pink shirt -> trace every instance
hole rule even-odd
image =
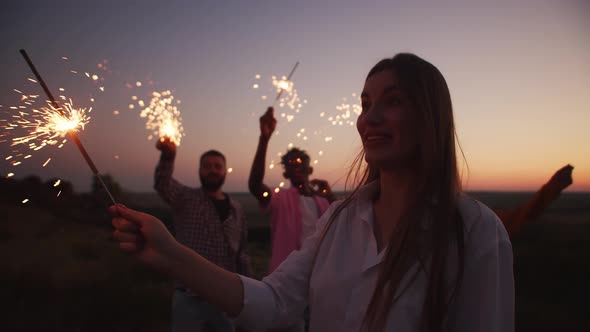
[[[292,251],[301,249],[302,219],[302,209],[299,192],[295,186],[272,194],[270,203],[266,209],[262,209],[266,212],[270,211],[271,215],[271,229],[272,251],[268,273],[274,271],[287,257]],[[318,212],[318,219],[328,208],[330,204],[326,199],[318,196],[313,196]]]

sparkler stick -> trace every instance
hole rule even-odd
[[[100,183],[107,193],[111,200],[113,204],[116,204],[116,201],[107,187],[99,173],[97,168],[74,131],[70,130],[69,129],[68,133],[78,148],[80,152],[95,176],[98,178]],[[59,111],[63,115],[65,115],[62,109],[56,100],[53,96],[26,52],[23,48],[20,52],[35,76],[55,109]]]
[[[273,102],[272,106],[274,107],[276,102],[279,100],[284,90],[285,89],[281,87],[277,95],[277,96]],[[298,67],[299,62],[298,60],[292,69],[286,80],[289,81],[291,78],[293,74],[297,67]]]

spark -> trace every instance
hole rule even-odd
[[[60,185],[61,181],[61,180],[58,179],[53,185],[53,187],[56,187]]]
[[[29,200],[28,197],[26,200],[25,198],[22,202],[22,204],[26,204]]]
[[[50,104],[46,107],[35,109],[29,112],[22,111],[16,116],[16,120],[8,125],[15,125],[27,131],[26,135],[14,138],[11,146],[32,142],[32,149],[48,145],[55,145],[59,143],[58,139],[64,137],[70,131],[77,132],[83,129],[90,119],[86,114],[86,108],[74,108],[71,100],[67,103],[63,104],[62,108],[57,109]]]
[[[15,173],[8,173],[7,176],[7,178],[9,178],[15,175],[13,174]]]
[[[267,192],[265,192],[261,195],[264,197],[268,197],[269,195],[269,193]]]
[[[233,167],[232,169],[231,167],[227,169],[228,174],[229,173],[232,173],[233,171]]]
[[[175,99],[169,90],[161,92],[152,92],[153,97],[148,106],[143,109],[139,115],[143,118],[147,118],[146,125],[146,129],[152,131],[154,136],[161,138],[167,137],[177,145],[180,145],[181,139],[184,133],[180,111],[175,104]]]

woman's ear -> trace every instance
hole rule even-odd
[[[311,175],[313,172],[313,167],[310,166],[308,169],[308,175]]]

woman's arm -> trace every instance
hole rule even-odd
[[[132,254],[145,264],[160,271],[182,282],[196,294],[229,314],[237,317],[238,323],[252,330],[265,330],[269,328],[286,326],[300,318],[307,304],[310,274],[317,246],[322,230],[333,210],[334,204],[320,219],[318,230],[304,242],[301,250],[293,252],[272,274],[260,281],[229,272],[208,261],[192,250],[176,242],[161,221],[150,215],[119,206],[111,206],[110,211],[113,216],[114,236],[119,242],[120,248]]]
[[[210,262],[189,248],[178,243],[160,220],[150,215],[129,209],[119,205],[110,207],[110,213],[114,216],[112,222],[115,229],[113,235],[115,239],[119,241],[119,248],[132,254],[143,263],[164,273],[186,285],[197,294],[229,314],[235,316],[242,310],[243,300],[243,287],[240,278],[237,274],[227,271]]]

